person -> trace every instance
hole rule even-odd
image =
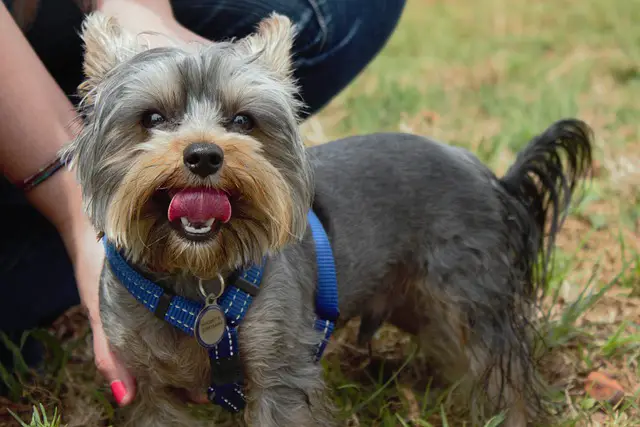
[[[116,17],[122,26],[135,33],[163,34],[186,42],[206,42],[246,36],[252,32],[260,20],[275,11],[289,16],[299,29],[293,50],[295,73],[308,114],[316,113],[352,81],[383,47],[396,26],[404,6],[403,0],[47,0],[4,0],[0,5],[0,43],[3,55],[0,65],[0,207],[2,212],[0,226],[0,328],[10,339],[19,340],[23,331],[47,325],[69,308],[81,302],[86,307],[93,332],[93,345],[97,367],[109,382],[119,405],[127,405],[135,397],[135,381],[110,351],[100,321],[98,309],[98,283],[104,256],[103,249],[82,209],[81,194],[72,172],[56,161],[58,149],[73,137],[81,125],[72,107],[80,100],[74,94],[82,78],[82,46],[79,33],[84,15],[94,10]],[[34,344],[29,342],[24,349],[27,362],[36,363],[39,357]],[[5,366],[10,362],[10,351],[0,347],[0,359]],[[191,400],[200,401],[203,396],[194,396]]]

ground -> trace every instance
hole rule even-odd
[[[640,128],[637,104],[640,86],[640,1],[626,0],[410,0],[397,31],[377,60],[342,94],[320,114],[303,125],[308,144],[319,144],[340,136],[381,131],[406,131],[467,147],[499,173],[504,172],[518,151],[531,137],[561,117],[576,116],[591,124],[596,136],[596,165],[593,179],[585,189],[582,201],[575,206],[559,238],[553,275],[541,318],[551,355],[543,373],[556,392],[555,426],[640,426]],[[352,328],[336,335],[324,363],[347,426],[465,426],[464,416],[446,404],[446,390],[429,387],[429,376],[416,356],[411,339],[388,327],[373,342],[373,359],[366,349],[355,347]],[[43,402],[50,419],[55,407],[63,414],[63,425],[106,425],[113,412],[112,400],[93,369],[86,323],[80,310],[73,310],[58,322],[49,335],[41,334],[52,350],[45,369],[26,386],[19,381],[28,374],[22,369],[17,377],[0,372],[21,399],[20,403],[0,402],[0,407],[7,407],[29,421],[33,402]],[[616,407],[585,394],[585,378],[594,371],[614,377],[626,396]],[[0,409],[0,425],[15,425],[12,416]],[[486,425],[499,426],[499,417]]]

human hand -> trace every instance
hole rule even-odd
[[[144,44],[150,48],[168,46],[178,43],[183,45],[191,43],[209,43],[210,41],[200,36],[181,25],[175,18],[170,5],[168,1],[136,0],[104,0],[98,4],[98,10],[108,16],[116,18],[120,26],[130,33],[138,36],[141,44]]]
[[[109,383],[114,397],[120,406],[125,406],[132,402],[136,393],[136,383],[134,378],[128,370],[111,350],[101,321],[99,309],[99,281],[105,257],[104,246],[97,240],[95,231],[83,214],[82,218],[74,219],[68,227],[62,227],[60,232],[73,264],[78,288],[82,302],[87,311],[92,330],[94,357],[97,368]],[[198,404],[210,403],[204,390],[189,390],[183,396],[184,400]]]
[[[126,368],[110,350],[107,338],[104,331],[99,312],[99,280],[105,256],[103,245],[97,240],[95,231],[83,215],[75,219],[71,220],[69,224],[60,228],[61,235],[72,261],[77,284],[81,300],[88,313],[93,337],[93,347],[96,366],[109,383],[115,399],[120,406],[124,406],[128,404],[134,399],[136,391],[136,385],[133,377]]]

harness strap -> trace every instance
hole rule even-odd
[[[246,398],[243,392],[244,381],[241,362],[239,352],[236,327],[227,326],[225,334],[219,344],[213,348],[209,350],[209,354],[211,370],[211,379],[207,394],[210,401],[233,413],[237,413],[243,409],[246,402]]]
[[[237,328],[244,318],[253,300],[253,296],[231,283],[219,301],[220,306],[224,311],[227,322],[226,331],[221,341],[214,347],[209,350],[209,354],[211,369],[211,384],[207,393],[210,401],[233,413],[241,411],[245,407],[246,398],[243,392],[244,381],[238,343]],[[252,267],[241,274],[240,279],[257,289],[261,283],[264,266],[264,260],[261,265]]]
[[[172,295],[168,293],[160,286],[148,279],[131,267],[117,249],[103,237],[103,243],[105,247],[106,257],[111,267],[111,271],[122,285],[143,305],[157,316],[178,329],[192,336],[196,317],[205,304],[188,299],[178,295]]]
[[[314,324],[314,328],[322,333],[322,338],[316,350],[315,360],[319,361],[328,343],[329,339],[335,328],[335,323],[339,316],[337,278],[333,254],[330,242],[325,230],[319,219],[311,209],[307,215],[315,245],[317,272],[316,301],[316,319]]]

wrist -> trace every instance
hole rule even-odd
[[[80,187],[71,171],[63,168],[26,194],[27,199],[51,222],[61,235],[71,258],[75,258],[76,252],[74,242],[78,240],[77,236],[93,229],[83,209]]]

